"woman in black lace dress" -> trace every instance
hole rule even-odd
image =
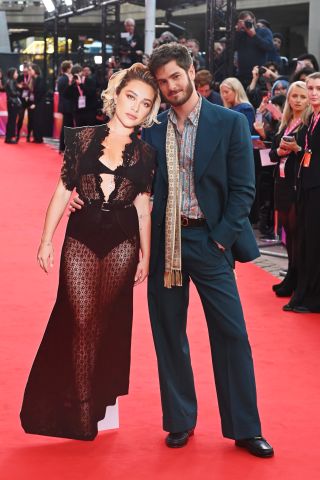
[[[97,422],[104,417],[106,406],[114,404],[117,397],[128,392],[130,360],[133,285],[143,282],[148,272],[150,241],[150,212],[149,199],[155,163],[155,152],[149,145],[137,138],[136,129],[139,125],[151,126],[155,120],[160,101],[156,82],[146,67],[137,63],[129,69],[119,72],[110,79],[108,88],[104,93],[104,112],[112,118],[108,124],[92,127],[66,128],[66,147],[61,177],[48,209],[38,256],[39,265],[47,272],[53,265],[52,237],[75,187],[85,206],[70,217],[62,250],[58,296],[29,377],[25,392],[21,414],[22,425],[27,433],[86,440],[93,440],[97,434]]]

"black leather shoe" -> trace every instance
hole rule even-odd
[[[290,301],[289,303],[283,306],[282,309],[284,311],[292,312],[294,307],[294,306],[290,304]]]
[[[292,311],[296,313],[312,313],[309,309],[308,307],[302,305],[299,305],[292,307]]]
[[[179,448],[184,446],[188,443],[189,437],[190,437],[194,434],[194,430],[193,429],[191,430],[182,432],[174,433],[169,433],[166,438],[165,441],[166,445],[171,448]]]
[[[274,451],[271,445],[262,437],[253,437],[253,438],[237,440],[235,441],[235,445],[239,447],[243,448],[253,455],[264,458],[272,457],[274,455]]]

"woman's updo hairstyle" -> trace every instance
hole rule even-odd
[[[135,80],[141,81],[152,87],[154,91],[154,101],[150,112],[141,126],[147,128],[151,127],[154,123],[158,124],[157,117],[161,101],[157,81],[146,66],[141,63],[135,63],[130,68],[121,70],[112,75],[109,80],[107,89],[103,91],[101,96],[103,101],[103,112],[110,118],[112,118],[114,114],[116,106],[114,96],[119,94],[123,88],[127,86],[130,81]]]

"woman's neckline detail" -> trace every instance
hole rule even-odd
[[[137,140],[138,130],[140,129],[136,128],[134,129],[129,136],[130,140],[130,141],[125,144],[123,149],[122,152],[122,162],[113,169],[111,167],[101,160],[101,158],[103,155],[106,147],[102,144],[110,134],[110,128],[108,124],[106,126],[105,132],[105,136],[102,140],[100,144],[100,150],[98,158],[98,162],[103,166],[113,173],[117,171],[119,169],[126,166],[126,159],[128,151],[134,144]]]

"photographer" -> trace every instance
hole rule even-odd
[[[132,64],[137,62],[141,62],[142,58],[143,50],[143,43],[139,35],[135,31],[135,20],[132,18],[127,18],[124,22],[124,26],[125,32],[120,32],[120,42],[119,49],[120,63],[122,68],[129,68]]]
[[[187,47],[192,53],[193,60],[196,71],[200,70],[201,68],[205,68],[205,63],[206,65],[205,59],[201,52],[200,51],[200,44],[198,40],[193,38],[187,40],[187,44],[186,45]]]
[[[258,108],[262,101],[263,97],[271,93],[273,83],[277,80],[278,76],[278,72],[272,62],[268,62],[265,66],[254,66],[252,73],[252,77],[251,82],[248,87],[246,92],[250,101],[254,107],[254,108]]]
[[[252,70],[255,65],[260,66],[265,64],[267,60],[267,54],[274,49],[272,34],[268,28],[260,28],[256,27],[256,20],[254,14],[249,11],[242,11],[239,15],[236,27],[236,32],[235,43],[238,55],[238,72],[237,76],[246,89],[251,80],[251,76]]]
[[[76,127],[95,125],[96,121],[97,102],[96,99],[96,84],[94,80],[91,76],[91,69],[87,66],[82,67],[76,64],[73,67],[71,71],[72,77],[69,85],[64,92],[64,97],[70,99],[74,116]]]

